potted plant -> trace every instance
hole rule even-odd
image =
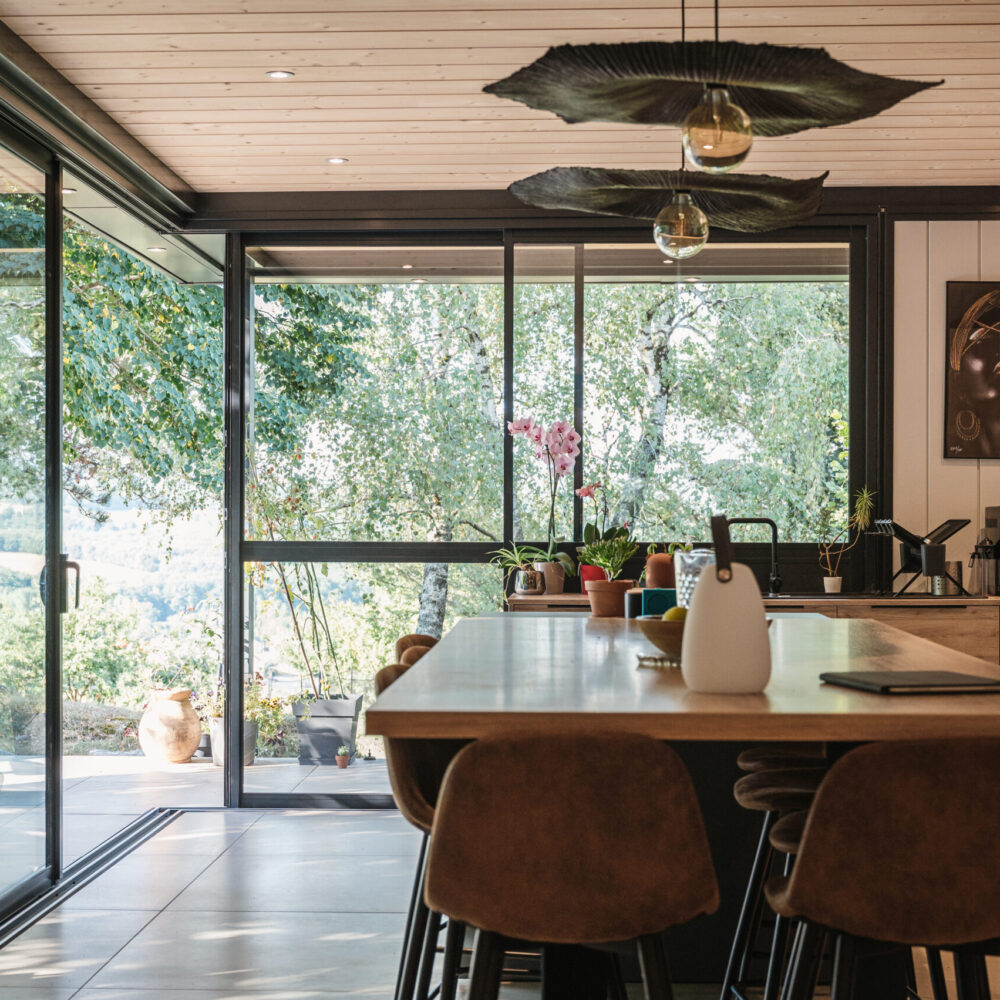
[[[660,545],[655,543],[648,546],[643,578],[647,587],[654,588],[674,588],[676,584],[673,557],[675,551],[691,551],[692,547],[691,543],[679,543],[675,542],[663,546],[662,552]]]
[[[607,527],[609,508],[606,492],[601,482],[595,482],[576,490],[576,495],[584,499],[592,499],[595,506],[594,520],[585,524],[583,534],[584,545],[577,548],[582,591],[587,594],[591,582],[607,579],[604,570],[585,561],[583,554],[586,547],[594,542],[619,537],[630,537],[630,529],[627,523],[621,526]]]
[[[631,579],[619,579],[627,562],[638,550],[638,545],[627,534],[596,540],[584,548],[581,559],[591,565],[596,566],[604,572],[605,580],[592,580],[587,591],[593,617],[620,617],[624,615],[624,594],[635,582]]]
[[[324,676],[317,678],[310,672],[311,689],[292,699],[292,706],[299,738],[299,764],[312,764],[329,765],[333,763],[340,747],[345,745],[352,748],[356,745],[358,722],[362,705],[363,694],[348,693],[338,675],[339,692],[332,691]]]
[[[349,766],[351,759],[351,747],[342,744],[336,751],[336,763],[338,768],[343,769]]]
[[[548,477],[550,502],[548,526],[548,543],[543,560],[534,562],[534,568],[543,574],[546,594],[562,594],[566,574],[575,575],[575,563],[571,556],[557,550],[560,538],[556,536],[555,521],[555,507],[560,482],[573,471],[579,453],[580,434],[566,421],[556,420],[548,429],[536,424],[533,417],[518,418],[508,424],[510,435],[525,437],[535,449],[535,458],[545,462]]]
[[[244,725],[244,747],[243,760],[244,766],[253,766],[259,746],[276,746],[283,742],[285,703],[283,699],[266,695],[261,674],[255,674],[245,680],[243,709]],[[220,685],[198,700],[199,714],[210,735],[211,752],[213,763],[219,766],[225,765],[226,747],[224,728],[225,706],[225,687]]]
[[[857,544],[862,534],[871,524],[874,505],[873,499],[875,494],[865,486],[856,492],[854,499],[854,512],[849,516],[846,526],[829,542],[819,542],[819,563],[824,572],[824,590],[828,593],[840,593],[842,585],[842,579],[839,573],[840,562],[844,554]]]
[[[517,594],[528,595],[541,594],[544,589],[544,582],[541,573],[535,570],[532,564],[546,559],[546,553],[534,546],[522,545],[512,542],[509,546],[501,548],[490,553],[492,563],[503,570],[505,587],[511,575],[515,573],[515,582],[514,589]]]

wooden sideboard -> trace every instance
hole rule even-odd
[[[953,649],[1000,664],[1000,598],[950,598],[880,598],[832,597],[790,597],[764,600],[766,609],[771,611],[819,613],[832,618],[860,618],[876,620]],[[511,595],[507,601],[510,612],[589,612],[588,598],[581,594],[543,595],[534,596]]]

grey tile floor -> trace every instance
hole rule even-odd
[[[394,811],[218,811],[187,812],[0,951],[0,1000],[372,1000],[390,1000],[420,836]],[[505,987],[500,1000],[538,1000],[536,986]],[[718,989],[677,989],[678,1000],[715,1000]]]

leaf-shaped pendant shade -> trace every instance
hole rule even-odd
[[[711,226],[739,232],[754,233],[769,231],[811,218],[821,207],[823,182],[828,174],[808,179],[794,180],[767,175],[735,174],[713,175],[700,172],[616,170],[584,167],[559,167],[516,181],[508,190],[523,202],[546,209],[569,210],[652,220],[670,201],[675,191],[689,191],[694,202],[708,216]]]
[[[825,50],[732,42],[695,41],[553,46],[538,60],[501,81],[485,86],[485,92],[553,112],[568,123],[603,121],[633,124],[679,126],[702,97],[704,84],[726,85],[732,101],[750,115],[755,136],[780,136],[811,128],[839,125],[878,114],[903,99],[944,81],[929,83],[899,79],[862,72],[830,57]]]

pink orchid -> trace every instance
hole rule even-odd
[[[554,458],[553,463],[554,472],[558,476],[563,476],[571,472],[575,465],[575,458],[565,454],[561,454]]]
[[[571,426],[565,435],[565,440],[573,444],[578,444],[581,440],[581,435],[573,428]],[[600,485],[599,483],[594,485]]]
[[[527,435],[534,426],[534,418],[530,417],[517,418],[507,424],[510,432],[512,436]]]
[[[567,421],[561,420],[557,420],[550,425],[549,435],[558,435],[560,438],[565,436],[573,429]]]
[[[527,437],[533,444],[541,446],[546,443],[546,435],[544,429],[540,426],[536,426],[532,425],[526,432]]]
[[[583,498],[594,498],[595,496],[594,489],[597,484],[591,484],[580,488],[575,491],[577,496]]]

